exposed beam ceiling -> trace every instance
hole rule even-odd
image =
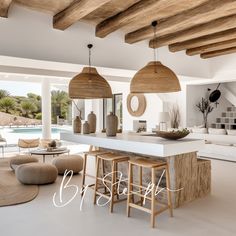
[[[219,56],[225,55],[229,54],[234,53],[236,52],[236,47],[231,47],[233,48],[229,48],[215,51],[204,53],[200,55],[201,57],[201,58],[205,59],[214,57]]]
[[[155,4],[159,3],[158,1],[154,0],[147,0],[146,2],[142,1],[139,2],[133,5],[125,11],[121,12],[114,16],[103,21],[99,24],[96,27],[96,36],[102,38],[115,31],[127,24],[131,21],[137,19],[135,18],[140,17],[140,13],[142,10],[143,14],[144,14],[151,10]]]
[[[0,17],[4,17],[7,18],[8,16],[8,11],[10,6],[12,2],[12,0],[1,0],[0,3]]]
[[[228,30],[213,34],[208,35],[190,40],[169,45],[169,49],[171,52],[175,52],[187,49],[199,47],[206,45],[207,45],[220,42],[223,41],[234,39],[236,38],[236,28]]]
[[[190,56],[196,55],[198,54],[202,54],[208,52],[220,50],[228,48],[236,47],[236,38],[234,39],[225,41],[217,43],[207,45],[199,47],[186,50],[186,54]]]
[[[236,15],[231,15],[233,16],[229,16],[217,19],[205,24],[198,25],[189,29],[188,29],[171,34],[158,38],[150,40],[149,46],[153,48],[157,48],[163,46],[175,43],[192,39],[222,31],[234,28],[236,28]]]
[[[159,37],[181,31],[192,27],[198,25],[223,17],[234,14],[236,14],[236,0],[210,0],[205,3],[199,6],[189,10],[180,13],[174,16],[168,18],[158,23],[156,34],[157,33],[158,37]],[[141,40],[149,39],[153,37],[153,27],[149,25],[132,33],[127,34],[125,38],[127,43],[132,43],[137,42]]]
[[[187,55],[193,55],[200,54],[205,58],[224,53],[235,52],[231,49],[236,47],[236,0],[138,0],[13,0],[0,0],[0,16],[7,17],[7,13],[10,5],[13,2],[32,9],[48,13],[53,16],[53,27],[57,29],[64,30],[79,21],[82,21],[96,26],[96,36],[103,38],[111,33],[121,29],[125,35],[125,41],[128,43],[133,43],[148,39],[152,39],[148,46],[156,48],[168,45],[170,50],[174,52],[182,50],[187,50]],[[158,21],[156,36],[157,35],[156,39],[153,39],[153,29],[150,22],[154,21]]]
[[[143,26],[150,25],[151,21],[163,19],[177,14],[185,10],[187,10],[207,1],[208,0],[196,0],[191,2],[191,4],[189,0],[179,0],[177,5],[175,0],[146,0],[142,0],[123,11],[103,21],[97,25],[96,30],[96,36],[103,38],[109,34],[121,28],[125,28],[125,30],[137,29]]]
[[[90,1],[86,0],[78,0],[80,1],[75,1],[65,9],[62,11],[56,14],[53,18],[53,27],[57,29],[64,30],[66,29],[73,24],[92,12],[103,5],[110,1],[111,0],[94,0]]]

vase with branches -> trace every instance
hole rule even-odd
[[[204,127],[207,128],[208,116],[213,110],[214,108],[215,107],[211,106],[211,104],[209,100],[205,98],[202,98],[200,102],[196,104],[197,107],[202,114],[203,116]]]
[[[174,104],[170,109],[169,113],[170,115],[171,128],[178,129],[180,124],[180,115],[179,106],[176,104]]]

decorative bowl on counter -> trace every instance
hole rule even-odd
[[[157,136],[160,137],[167,139],[173,140],[177,140],[185,137],[191,132],[187,129],[182,129],[184,130],[180,130],[164,131],[156,131]]]

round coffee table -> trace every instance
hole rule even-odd
[[[54,157],[55,155],[58,156],[62,154],[68,153],[69,155],[69,149],[65,148],[67,149],[63,149],[57,148],[59,149],[56,149],[52,151],[48,151],[45,149],[39,149],[31,151],[30,150],[30,155],[39,155],[43,156],[43,162],[45,162],[45,157],[50,155]]]

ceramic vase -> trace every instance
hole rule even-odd
[[[118,117],[114,114],[111,112],[108,116],[107,114],[106,121],[106,135],[109,136],[116,136],[118,127]]]
[[[90,130],[90,133],[95,133],[96,131],[96,116],[93,112],[92,110],[91,113],[87,116],[89,117],[87,117]]]
[[[83,134],[89,134],[90,132],[90,126],[88,122],[86,120],[85,123],[83,125]]]
[[[73,125],[73,129],[74,133],[81,133],[81,120],[79,116],[75,116],[77,117],[74,119]]]

